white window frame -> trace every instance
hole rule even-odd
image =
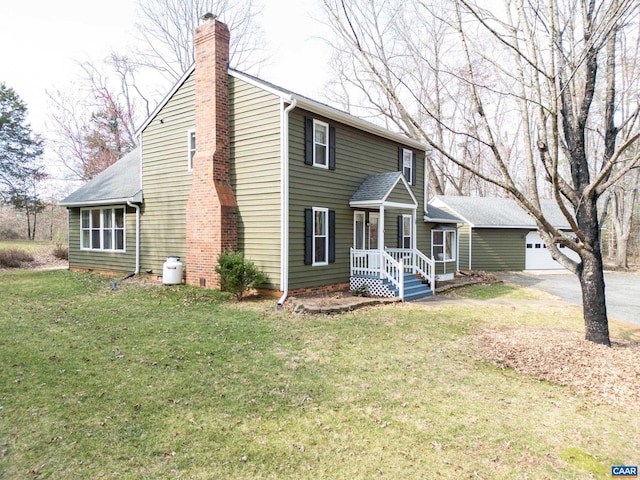
[[[457,231],[454,229],[436,229],[431,230],[431,246],[432,258],[437,262],[448,262],[457,260],[457,239],[456,241]],[[435,244],[434,233],[442,233],[443,235],[442,243]],[[437,247],[441,247],[442,249],[443,258],[440,259],[436,258],[435,249]],[[444,258],[447,251],[447,246],[450,246],[451,258]],[[446,239],[450,236],[449,240]]]
[[[364,250],[367,245],[367,230],[366,211],[354,211],[354,231],[353,238],[354,244],[354,249],[360,250]],[[363,244],[359,246],[357,242],[358,234],[358,219],[361,218],[361,225],[360,232],[362,243]]]
[[[187,133],[187,161],[188,171],[193,171],[193,158],[195,154],[196,150],[196,134],[195,130],[189,130]]]
[[[329,209],[322,207],[312,207],[313,217],[312,254],[312,266],[321,266],[328,265],[329,261]],[[317,261],[316,254],[316,238],[325,238],[324,247],[324,261]],[[316,231],[316,214],[324,214],[324,231],[318,234]]]
[[[329,124],[325,122],[319,120],[313,119],[313,166],[320,168],[329,169],[329,158],[330,140],[329,136],[330,132]],[[316,129],[318,125],[324,128],[325,134],[325,143],[321,143],[317,141],[316,136]],[[324,164],[320,162],[317,156],[317,145],[321,145],[325,147]]]
[[[126,252],[126,206],[116,206],[88,208],[82,208],[80,211],[80,246],[81,250],[120,252]],[[122,211],[122,227],[118,227],[116,222],[117,218],[116,211]],[[117,248],[117,242],[118,232],[122,232],[122,248]],[[105,241],[105,232],[110,232],[110,245],[104,245]],[[99,225],[94,225],[94,212],[98,212],[98,221]],[[84,212],[88,212],[88,226],[83,221]],[[98,237],[98,245],[94,245],[94,231]],[[88,246],[85,240],[85,233],[87,233],[88,241]],[[106,214],[110,215],[110,221],[106,220]],[[108,223],[110,223],[110,227],[105,227]]]
[[[403,160],[402,171],[403,175],[409,184],[410,185],[412,184],[413,174],[413,150],[403,148],[402,152],[403,156]]]
[[[413,249],[413,216],[408,214],[402,214],[402,249]],[[405,227],[405,224],[408,219],[409,226],[408,231]],[[407,238],[409,241],[409,247],[405,246]]]

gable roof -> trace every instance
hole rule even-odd
[[[424,144],[401,134],[396,133],[331,106],[296,93],[251,75],[233,69],[228,67],[228,75],[240,79],[280,98],[286,103],[290,104],[295,101],[297,107],[321,115],[339,122],[410,147],[422,151],[427,151],[428,147]],[[140,127],[135,134],[140,135],[145,128],[149,125],[160,111],[195,70],[195,62],[183,75]]]
[[[513,228],[536,229],[537,225],[534,219],[511,198],[482,197],[446,196],[437,196],[432,200],[433,205],[439,208],[445,208],[475,228]],[[541,204],[542,212],[554,227],[562,229],[570,229],[569,224],[554,200],[542,199]]]
[[[403,185],[404,189],[408,193],[412,200],[411,204],[393,205],[405,208],[415,208],[418,204],[402,173],[403,172],[390,172],[388,173],[380,173],[367,176],[358,189],[350,199],[350,206],[358,206],[374,208],[392,203],[392,202],[387,203],[387,199],[398,184]]]
[[[68,207],[124,203],[128,201],[136,203],[142,203],[142,193],[140,181],[140,148],[138,147],[127,154],[119,160],[65,198],[58,204]]]

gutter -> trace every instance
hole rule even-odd
[[[286,300],[288,295],[289,246],[289,116],[289,112],[295,108],[297,104],[297,100],[290,96],[290,105],[284,109],[284,99],[281,98],[281,263],[280,282],[283,293],[277,303],[278,306],[282,306]]]

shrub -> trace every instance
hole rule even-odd
[[[228,292],[235,296],[239,302],[241,301],[246,291],[267,282],[267,276],[258,269],[253,262],[246,261],[242,253],[236,252],[226,252],[221,254],[218,260],[218,264],[215,270],[220,277],[220,287],[221,291]]]
[[[69,253],[68,248],[64,246],[61,244],[56,244],[56,245],[53,251],[53,256],[61,260],[68,260],[69,258]]]
[[[20,234],[18,233],[14,230],[10,228],[3,226],[4,227],[0,227],[0,240],[17,240],[21,238]]]
[[[22,250],[16,249],[4,249],[0,251],[0,267],[7,268],[17,268],[21,267],[23,263],[30,263],[35,261],[34,257],[29,253]]]

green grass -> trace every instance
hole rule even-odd
[[[449,290],[442,294],[448,297],[476,299],[483,300],[496,299],[500,298],[504,299],[523,300],[539,300],[552,298],[551,296],[541,291],[530,288],[525,288],[507,283],[498,282],[491,284],[476,284]]]
[[[476,361],[468,350],[467,335],[484,326],[523,323],[580,329],[580,311],[561,307],[540,312],[538,304],[514,306],[388,305],[341,315],[310,317],[277,312],[273,301],[232,304],[213,291],[124,282],[112,293],[111,278],[65,271],[0,272],[0,478],[116,478],[139,479],[176,478],[492,478],[604,478],[608,465],[637,464],[640,429],[638,412],[593,403],[565,388],[532,379]]]

